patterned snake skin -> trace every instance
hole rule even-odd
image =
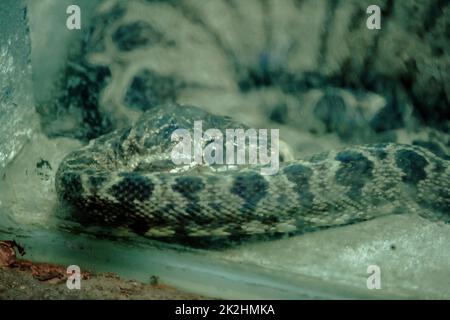
[[[431,212],[426,218],[450,222],[450,162],[420,147],[395,144],[385,144],[362,146],[317,155],[306,161],[299,160],[282,164],[278,174],[271,176],[261,176],[258,169],[247,168],[218,172],[206,167],[200,167],[177,173],[172,172],[175,168],[171,161],[170,154],[174,144],[170,138],[173,131],[179,128],[190,129],[192,118],[204,119],[205,128],[244,128],[225,118],[211,115],[194,107],[180,107],[176,105],[163,105],[157,111],[153,110],[145,114],[134,127],[109,134],[93,141],[86,147],[69,155],[60,166],[57,175],[57,191],[61,198],[78,207],[77,220],[117,227],[127,227],[140,234],[170,240],[182,240],[188,238],[236,238],[260,234],[297,233],[316,228],[343,225],[370,219],[387,214],[408,212],[421,214]]]
[[[307,159],[281,162],[279,172],[271,176],[262,176],[258,167],[240,166],[228,170],[224,167],[199,165],[187,168],[174,165],[169,154],[176,143],[171,141],[173,131],[180,128],[192,130],[194,120],[203,120],[203,129],[248,128],[225,116],[213,115],[207,111],[222,110],[227,97],[251,97],[252,86],[258,86],[258,95],[275,88],[284,99],[297,99],[301,90],[307,91],[315,86],[296,79],[294,74],[305,74],[305,68],[321,69],[308,59],[297,58],[309,56],[298,41],[289,46],[282,42],[274,43],[283,36],[271,37],[274,54],[265,58],[254,53],[259,37],[271,28],[280,34],[292,32],[281,20],[301,4],[303,19],[321,8],[315,1],[213,1],[202,7],[198,1],[164,2],[129,1],[126,10],[124,2],[114,5],[103,4],[103,13],[96,17],[97,26],[93,29],[82,54],[89,64],[108,66],[111,79],[98,100],[100,108],[119,129],[90,141],[89,145],[68,155],[61,163],[56,176],[56,188],[60,199],[74,208],[72,218],[86,224],[130,229],[138,234],[167,241],[195,242],[199,239],[227,240],[301,233],[322,228],[345,225],[390,214],[415,213],[433,221],[450,222],[450,162],[448,156],[431,148],[390,142],[339,148],[318,154]],[[255,35],[235,43],[228,33],[218,34],[218,22],[227,23],[228,16],[217,22],[207,18],[224,10],[230,10],[233,21],[249,21],[247,30]],[[269,3],[272,7],[272,24],[260,18],[254,8],[266,8]],[[281,58],[289,61],[289,72],[271,70]],[[329,129],[339,131],[344,117],[328,120]],[[178,36],[178,26],[163,24],[178,18],[185,31]],[[263,73],[244,71],[242,67],[252,65]],[[70,81],[81,86],[84,96],[87,91],[84,81]],[[203,109],[187,106],[193,101],[207,106]],[[280,3],[291,4],[293,9],[284,11]],[[85,108],[90,108],[92,99],[84,99]],[[311,42],[315,46],[324,50],[329,46]],[[265,71],[275,80],[274,84],[265,78]],[[241,13],[246,13],[247,20],[238,19]],[[261,23],[263,27],[257,30],[251,25]],[[290,82],[296,84],[295,90],[289,87]],[[186,60],[180,53],[193,57]],[[328,41],[331,35],[321,34]],[[182,100],[183,107],[174,102]],[[231,61],[232,68],[223,61]],[[235,29],[236,37],[242,37]],[[340,102],[333,98],[330,103]],[[221,96],[221,92],[232,92]],[[86,64],[78,69],[85,70]]]

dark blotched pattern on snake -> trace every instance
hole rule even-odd
[[[198,1],[154,1],[104,2],[87,39],[83,42],[80,60],[68,67],[73,73],[67,94],[82,94],[85,121],[97,123],[78,137],[86,139],[99,136],[82,149],[69,154],[60,165],[55,179],[59,198],[73,207],[72,217],[83,223],[129,229],[139,234],[170,241],[191,241],[195,239],[238,239],[254,236],[296,234],[320,228],[351,224],[390,214],[415,213],[433,221],[450,222],[450,172],[449,157],[439,144],[432,141],[417,141],[413,144],[396,143],[389,130],[404,126],[409,108],[400,108],[398,94],[389,93],[387,106],[364,108],[365,101],[379,101],[355,87],[345,70],[345,59],[336,63],[340,68],[341,78],[331,75],[336,68],[330,61],[331,34],[319,31],[321,41],[307,43],[320,53],[315,57],[307,56],[304,44],[283,21],[282,16],[297,9],[301,12],[323,12],[330,19],[346,5],[337,1],[276,1],[212,1],[202,7]],[[183,168],[173,164],[169,155],[175,143],[170,140],[174,130],[181,128],[192,130],[194,121],[202,119],[204,128],[228,129],[248,128],[223,115],[213,115],[209,112],[217,110],[236,112],[240,107],[226,109],[227,102],[234,99],[266,114],[272,123],[296,127],[304,125],[309,133],[335,133],[344,141],[371,142],[354,146],[350,144],[299,160],[285,159],[276,175],[262,176],[258,167],[240,166],[229,171],[220,166]],[[241,35],[238,27],[231,30],[219,29],[240,18],[253,36]],[[361,21],[356,5],[350,1],[353,14],[352,19]],[[303,119],[286,115],[300,108]],[[59,103],[74,104],[65,95]],[[202,109],[188,106],[192,101],[202,105]],[[257,124],[266,120],[243,118]],[[102,135],[113,127],[122,128]],[[312,32],[321,27],[310,25]],[[387,12],[393,8],[387,0]],[[305,106],[312,99],[312,107]],[[179,29],[173,22],[180,21]],[[343,88],[346,83],[352,90]]]
[[[260,234],[296,233],[320,227],[343,225],[394,213],[416,213],[431,212],[427,218],[450,222],[450,167],[448,161],[421,147],[396,144],[381,144],[353,147],[316,156],[307,161],[295,161],[283,163],[278,174],[270,176],[261,176],[259,169],[245,168],[234,171],[214,172],[207,168],[195,168],[186,172],[172,173],[175,168],[169,155],[174,145],[170,138],[173,131],[179,128],[190,129],[192,117],[203,119],[206,126],[221,129],[230,128],[231,121],[217,116],[212,116],[197,108],[163,104],[159,109],[147,112],[134,127],[109,134],[91,142],[87,147],[67,156],[59,168],[57,176],[57,190],[61,198],[78,207],[77,220],[116,227],[127,227],[140,234],[167,239],[242,237]]]

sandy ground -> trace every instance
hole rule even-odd
[[[185,293],[161,283],[157,277],[152,277],[149,284],[145,284],[134,281],[122,279],[113,273],[94,274],[85,272],[81,274],[80,289],[69,289],[67,282],[68,275],[65,267],[53,264],[31,262],[20,258],[19,255],[24,253],[23,249],[13,241],[0,241],[0,299],[45,299],[49,300],[58,299],[138,299],[157,300],[164,299],[168,300],[179,299],[201,299],[205,297]]]
[[[122,279],[113,274],[106,274],[90,275],[89,279],[82,281],[82,285],[80,290],[69,290],[66,285],[66,281],[61,279],[39,280],[28,270],[22,270],[15,268],[8,268],[4,267],[0,269],[0,299],[4,300],[19,299],[46,299],[50,300],[81,299],[102,299],[141,300],[139,299],[151,300],[204,299],[204,297],[185,293],[173,288],[159,283],[153,284],[144,284],[133,281]]]

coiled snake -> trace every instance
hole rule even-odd
[[[393,143],[380,143],[343,148],[322,153],[306,159],[282,162],[278,174],[262,176],[258,167],[240,166],[229,171],[219,166],[210,167],[199,165],[188,168],[177,167],[171,160],[170,153],[174,146],[170,136],[177,128],[192,129],[194,120],[203,120],[204,129],[247,128],[227,117],[214,115],[195,107],[181,106],[171,101],[187,90],[205,89],[201,83],[210,81],[199,73],[196,81],[182,78],[190,72],[178,74],[174,70],[174,78],[159,76],[156,71],[140,71],[135,55],[147,51],[160,59],[159,50],[167,50],[167,61],[176,61],[178,56],[171,56],[173,48],[184,45],[182,41],[163,34],[159,18],[177,17],[190,20],[186,30],[194,35],[191,40],[202,45],[202,36],[195,37],[197,28],[208,29],[208,20],[196,17],[193,10],[167,3],[150,3],[154,27],[144,23],[143,2],[133,1],[127,14],[113,6],[112,12],[100,19],[101,32],[96,31],[91,34],[96,47],[85,46],[93,61],[111,65],[113,84],[119,87],[132,83],[130,91],[119,90],[124,101],[136,109],[136,103],[145,112],[136,123],[94,139],[85,147],[68,155],[61,163],[56,176],[56,189],[61,200],[75,207],[72,217],[81,222],[116,228],[128,228],[139,234],[170,241],[189,241],[197,239],[238,239],[256,235],[295,234],[319,228],[350,224],[389,214],[404,213],[416,213],[430,220],[450,222],[450,163],[447,156],[419,146]],[[237,76],[242,78],[241,65],[253,63],[245,60],[251,48],[242,49],[243,55],[236,57],[232,41],[230,47],[211,31],[212,42],[232,58]],[[108,89],[103,97],[103,108],[108,112],[117,99],[110,98],[114,90]],[[272,72],[278,83],[285,84],[294,78]],[[265,77],[253,74],[253,82],[263,86],[274,85],[263,81]],[[258,61],[259,68],[271,73],[267,60]],[[132,80],[130,69],[148,82]],[[145,69],[158,68],[149,58]],[[249,92],[244,82],[240,81],[240,92]],[[185,50],[186,54],[197,51],[187,46]],[[140,22],[129,22],[134,14]],[[251,1],[258,4],[270,3],[262,1]],[[152,92],[148,95],[148,85],[152,86]],[[214,93],[217,87],[207,89]],[[208,96],[212,102],[215,95]],[[176,68],[183,69],[182,63]]]
[[[327,152],[313,157],[307,161],[300,160],[282,164],[277,175],[262,176],[259,170],[251,167],[215,172],[206,168],[196,168],[183,172],[175,173],[169,172],[175,168],[169,155],[175,143],[171,141],[171,133],[178,128],[189,129],[192,117],[204,120],[205,126],[222,129],[230,128],[231,121],[222,117],[209,115],[205,111],[192,107],[180,107],[176,105],[164,105],[157,109],[147,112],[135,126],[103,136],[93,141],[86,147],[67,156],[58,169],[56,180],[57,191],[61,198],[78,207],[76,220],[116,227],[127,227],[138,233],[153,237],[182,240],[188,238],[236,238],[258,234],[295,233],[315,228],[348,224],[394,213],[427,213],[427,218],[450,222],[450,162],[421,147],[396,144],[382,144],[362,146]]]

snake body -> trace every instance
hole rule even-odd
[[[317,228],[349,224],[395,213],[417,213],[433,220],[450,222],[450,162],[419,146],[395,144],[379,144],[353,147],[323,153],[306,160],[299,160],[282,163],[278,174],[263,176],[257,168],[248,167],[219,171],[203,165],[174,173],[176,166],[171,162],[170,153],[174,145],[170,137],[175,129],[191,129],[192,119],[203,119],[205,127],[224,129],[234,126],[245,128],[227,118],[211,115],[198,108],[169,104],[146,113],[135,126],[117,131],[94,140],[86,147],[68,155],[59,167],[56,178],[58,193],[63,200],[77,207],[76,220],[106,226],[128,228],[139,234],[169,240],[185,241],[194,238],[222,238],[237,239],[255,235],[271,235],[303,232]]]
[[[419,67],[413,78],[401,73],[395,81],[395,70],[388,70],[387,81],[383,58],[390,62],[388,53],[374,54],[382,44],[398,45],[389,32],[369,33],[365,27],[366,7],[358,1],[294,0],[203,1],[199,0],[157,1],[103,1],[79,52],[69,65],[54,115],[80,108],[80,115],[70,117],[84,121],[61,134],[92,141],[85,147],[71,153],[62,161],[56,175],[56,190],[62,202],[72,207],[71,218],[84,224],[130,229],[138,234],[169,241],[190,242],[205,239],[236,239],[293,234],[368,220],[388,214],[414,213],[433,221],[450,222],[450,165],[448,155],[434,142],[420,141],[414,145],[396,143],[389,130],[404,126],[407,121],[396,116],[410,113],[408,95],[417,102],[419,114],[429,114],[420,108],[429,105],[435,115],[446,114],[445,102],[432,98],[445,96],[439,85],[421,92],[427,78],[439,73],[427,65]],[[336,133],[345,143],[338,148],[297,160],[286,157],[275,175],[263,176],[259,167],[249,165],[236,167],[196,165],[188,167],[177,166],[171,161],[172,133],[177,129],[192,130],[195,120],[203,120],[203,130],[248,128],[226,116],[240,113],[243,122],[259,128],[280,126],[318,135]],[[384,25],[397,27],[403,12],[409,12],[406,4],[393,5],[392,1],[381,1],[386,13]],[[431,14],[428,32],[438,32],[448,20],[442,15]],[[436,61],[436,70],[445,68],[449,55],[438,55],[439,50],[418,50],[437,55],[426,61]],[[386,94],[386,98],[364,101],[366,86]],[[420,36],[412,42],[424,47],[437,45]],[[401,70],[414,71],[410,66],[421,62],[408,52],[412,61]],[[413,79],[404,91],[396,89],[404,79]],[[68,128],[64,125],[46,126],[49,135],[55,135],[54,128]],[[351,145],[354,138],[373,143]],[[443,12],[448,12],[448,6],[439,2]],[[336,17],[348,16],[341,25]]]

